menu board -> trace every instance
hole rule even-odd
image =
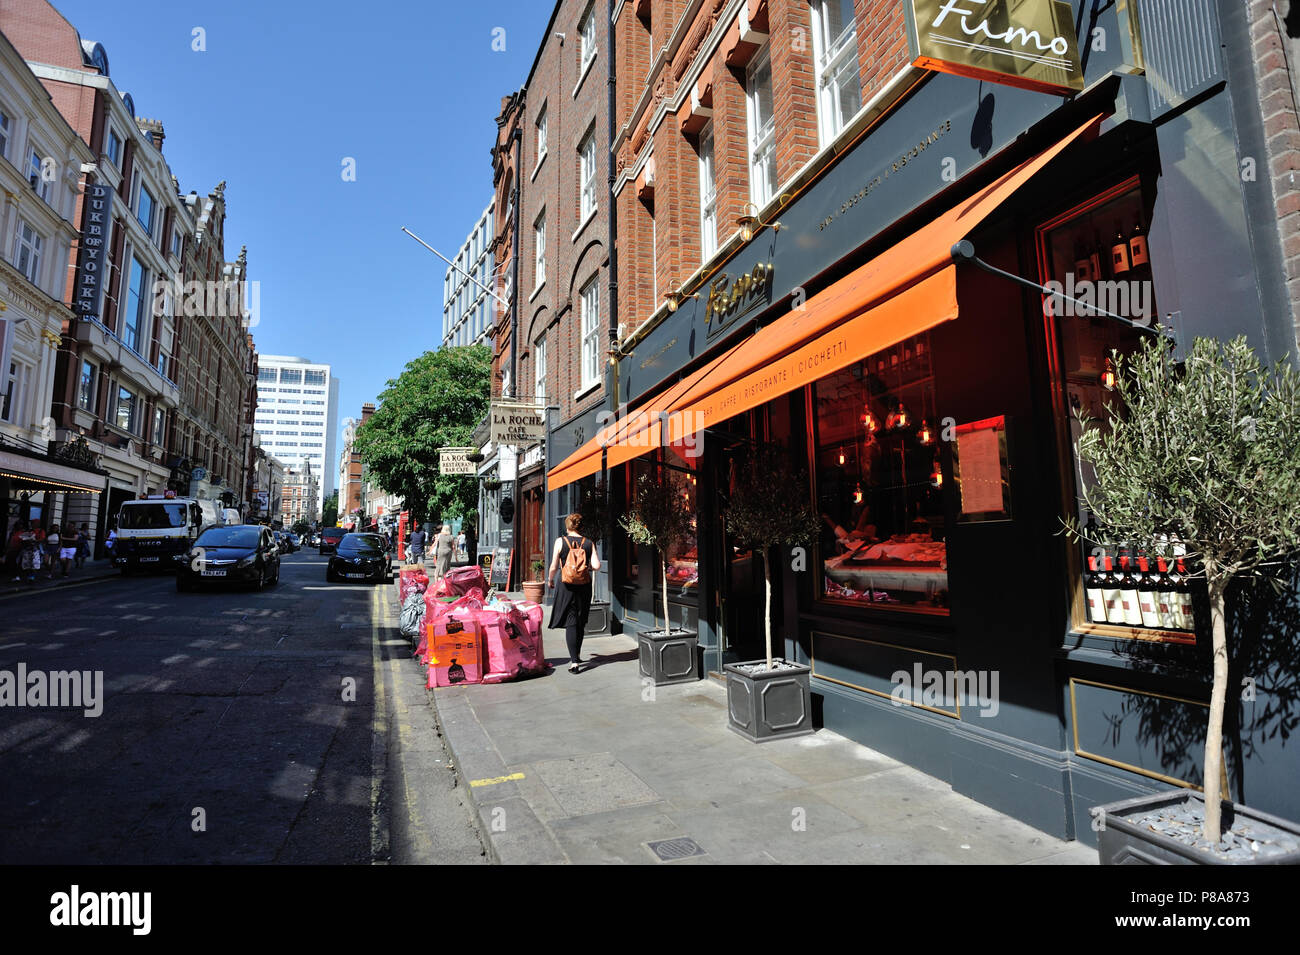
[[[497,547],[492,558],[489,582],[492,586],[500,590],[508,590],[510,580],[513,555],[513,548],[505,547]]]
[[[954,456],[954,472],[960,495],[960,521],[1010,520],[1010,483],[1005,418],[1001,416],[958,426],[956,430],[956,444]]]

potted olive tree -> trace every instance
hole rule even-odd
[[[1271,581],[1280,595],[1283,580],[1293,576],[1300,539],[1300,377],[1285,360],[1266,371],[1243,337],[1226,344],[1198,337],[1181,363],[1175,362],[1167,339],[1148,341],[1128,360],[1114,355],[1118,401],[1109,411],[1105,428],[1081,415],[1080,459],[1096,470],[1095,481],[1082,489],[1082,501],[1095,517],[1101,537],[1160,543],[1156,549],[1179,549],[1190,578],[1202,580],[1208,594],[1212,672],[1202,780],[1204,795],[1183,789],[1094,808],[1102,862],[1141,861],[1213,864],[1217,862],[1300,862],[1294,847],[1300,827],[1220,798],[1225,707],[1228,701],[1230,656],[1241,649],[1229,643],[1227,595],[1231,584],[1249,578]],[[1092,541],[1073,523],[1068,526],[1074,538]]]
[[[773,657],[772,637],[772,553],[778,548],[808,548],[816,539],[820,519],[811,507],[807,475],[790,467],[787,449],[774,443],[756,446],[743,467],[736,467],[730,499],[724,510],[725,527],[737,546],[749,548],[763,563],[765,589],[764,618],[766,660],[725,664],[730,728],[754,742],[813,733],[811,717],[810,666]]]
[[[618,520],[634,543],[652,547],[658,555],[661,570],[664,625],[662,630],[641,631],[637,636],[641,677],[653,680],[655,685],[667,685],[698,680],[697,649],[698,635],[695,631],[672,627],[669,613],[667,559],[692,534],[691,517],[683,503],[678,485],[671,472],[665,469],[662,481],[645,472],[639,477],[632,507]]]

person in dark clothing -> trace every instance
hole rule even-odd
[[[582,535],[582,518],[578,513],[569,514],[565,522],[567,534],[556,539],[553,551],[553,558],[548,576],[548,585],[556,592],[549,627],[564,628],[570,657],[569,671],[574,674],[581,671],[580,653],[584,629],[587,624],[592,594],[591,574],[599,570],[601,565],[593,542]],[[580,549],[584,552],[589,572],[585,583],[566,583],[563,578],[563,569],[568,561],[570,550]]]
[[[411,563],[416,564],[423,564],[423,554],[426,538],[425,532],[418,526],[410,535],[408,543],[408,558]]]

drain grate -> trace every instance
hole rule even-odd
[[[707,854],[698,843],[688,837],[682,837],[671,839],[654,841],[645,844],[661,862],[669,862],[696,856],[702,856]]]

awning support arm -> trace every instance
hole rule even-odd
[[[1060,299],[1078,306],[1089,314],[1113,319],[1122,322],[1126,327],[1157,334],[1161,333],[1158,323],[1153,317],[1151,326],[1136,323],[1130,319],[1101,309],[1094,305],[1051,290],[1035,281],[998,268],[977,257],[973,244],[968,240],[963,239],[951,247],[950,254],[953,261],[959,264],[965,262],[972,264],[987,272],[1010,280],[1036,291],[1052,300]]]

